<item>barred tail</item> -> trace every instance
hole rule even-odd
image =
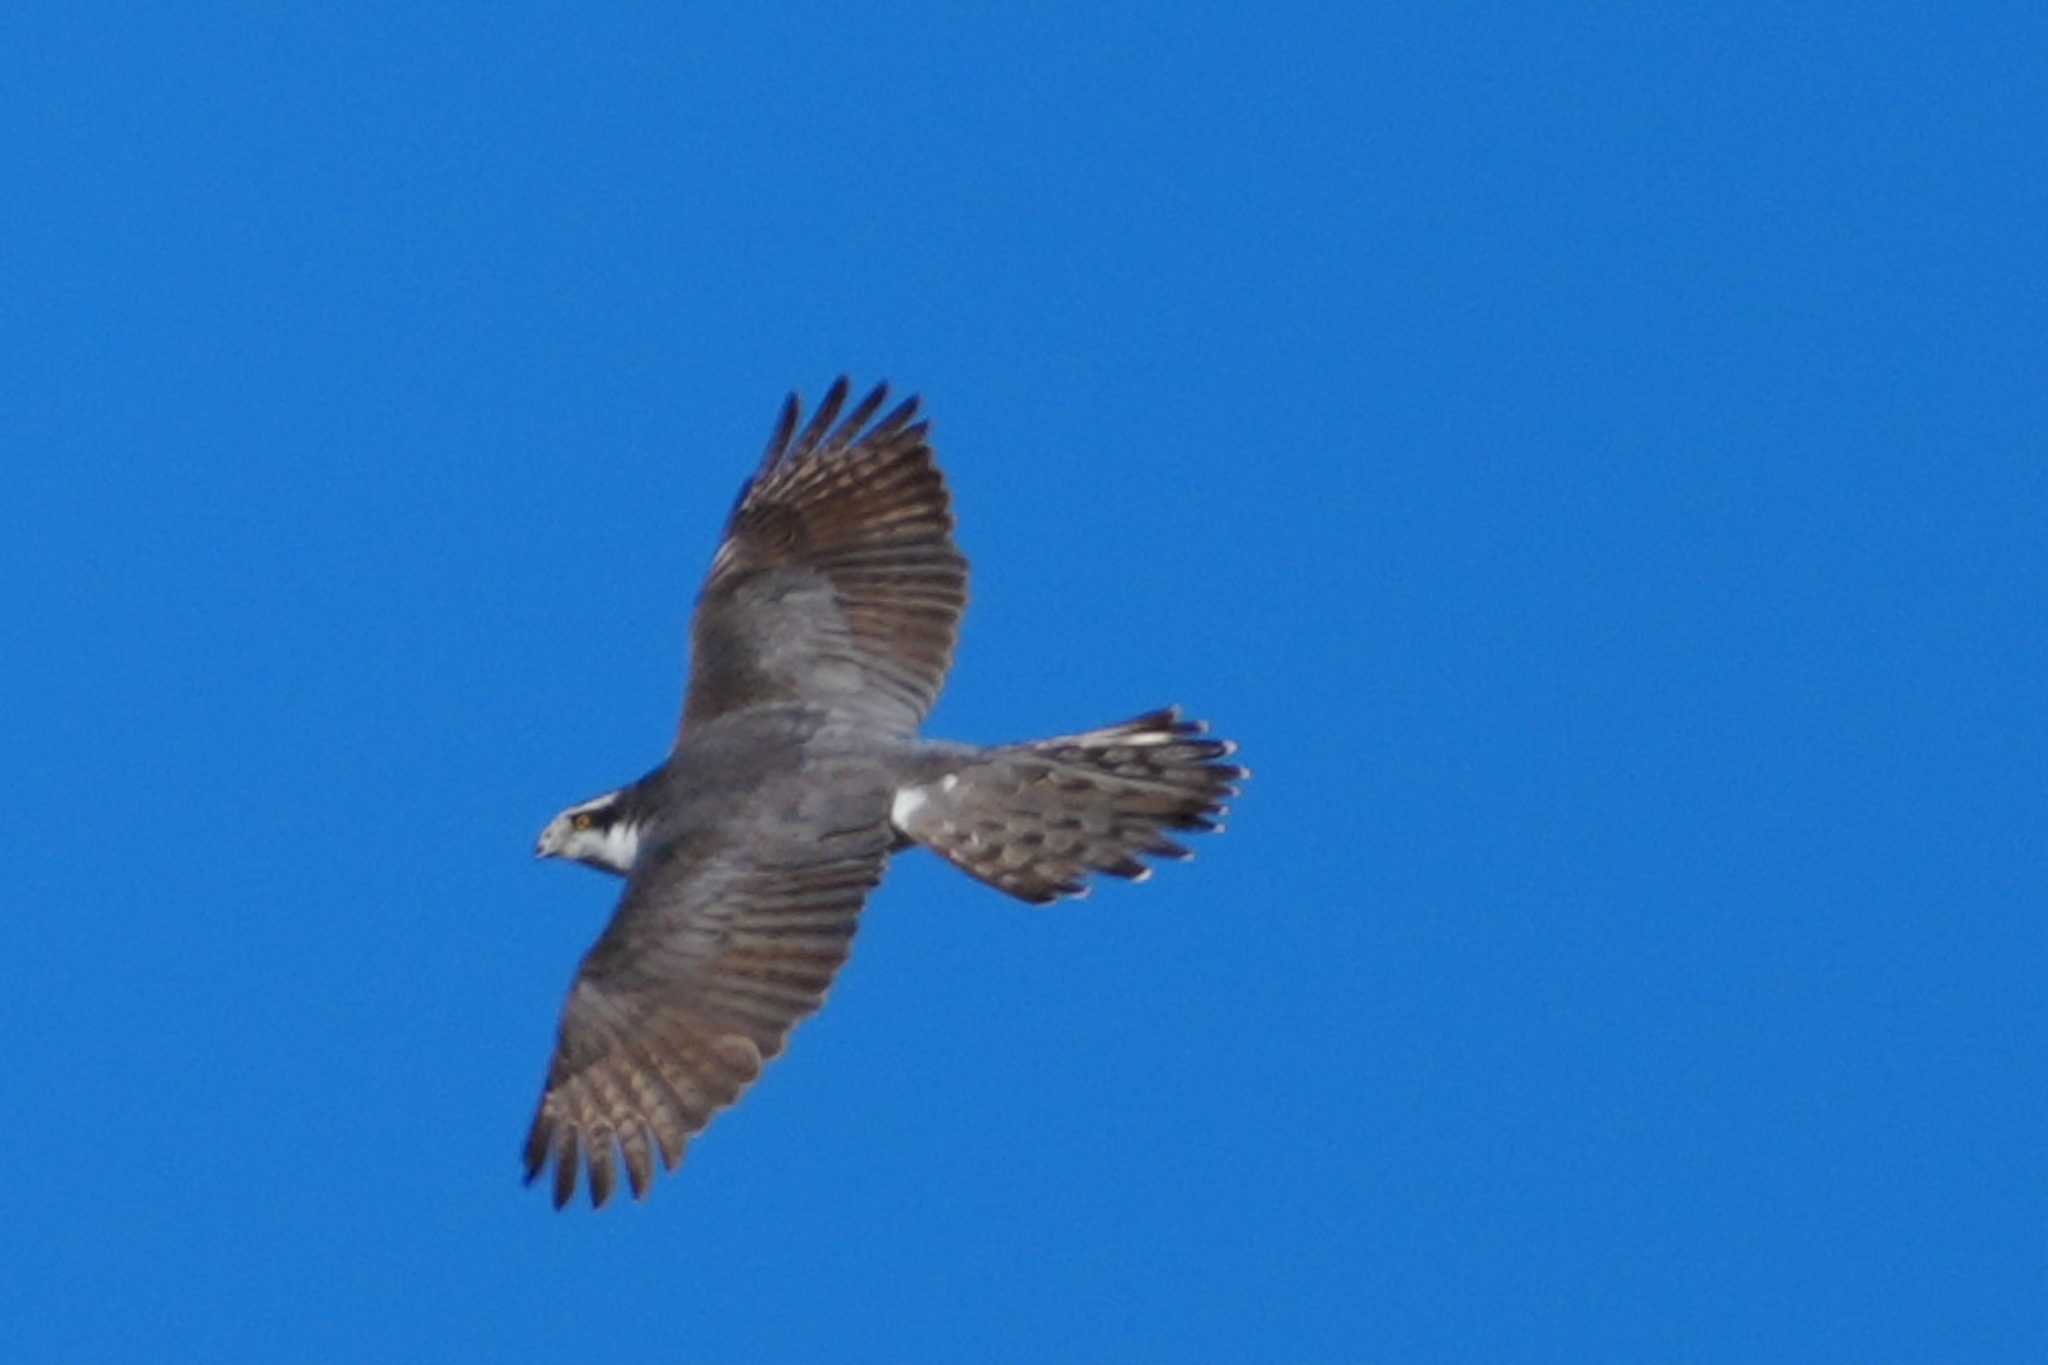
[[[1138,855],[1183,859],[1192,855],[1163,830],[1220,831],[1219,818],[1249,770],[1217,761],[1235,751],[1234,743],[1203,738],[1204,724],[1180,720],[1177,708],[1167,708],[1092,732],[985,750],[945,764],[899,789],[892,814],[900,831],[976,878],[1024,901],[1039,903],[1086,894],[1085,875],[1095,871],[1140,881],[1151,874]]]

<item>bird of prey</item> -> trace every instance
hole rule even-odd
[[[1220,761],[1235,749],[1170,707],[1083,734],[991,747],[923,740],[916,734],[947,675],[966,598],[967,563],[954,545],[950,500],[913,397],[880,417],[886,384],[850,407],[843,376],[805,423],[795,394],[785,402],[758,470],[742,487],[695,607],[689,677],[679,731],[666,761],[635,783],[566,809],[541,832],[535,856],[567,858],[626,878],[618,909],[581,964],[561,1014],[557,1043],[523,1155],[529,1185],[552,1163],[554,1206],[567,1204],[586,1169],[591,1204],[602,1207],[615,1188],[615,1153],[636,1199],[648,1193],[656,1157],[673,1172],[689,1140],[757,1078],[798,1022],[817,1011],[848,953],[860,911],[893,852],[918,844],[1008,895],[1033,904],[1085,894],[1088,873],[1145,879],[1144,857],[1188,857],[1166,831],[1212,831],[1247,771]]]

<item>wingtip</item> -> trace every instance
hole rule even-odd
[[[801,415],[801,398],[795,391],[790,391],[785,397],[756,473],[756,477],[763,475],[775,464],[787,449]],[[750,480],[741,489],[735,508],[743,501],[754,480]]]

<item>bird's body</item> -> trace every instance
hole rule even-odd
[[[594,824],[584,845],[573,851],[546,848],[549,856],[564,856],[619,875],[630,874],[641,850],[655,848],[688,834],[764,818],[780,806],[830,798],[836,809],[812,814],[833,821],[886,820],[895,775],[913,764],[919,744],[878,737],[825,711],[789,704],[721,717],[681,733],[668,760],[631,786],[563,812],[565,822],[580,813],[612,815],[608,822]],[[830,783],[818,781],[830,769]]]
[[[965,596],[966,563],[952,543],[950,505],[911,400],[869,427],[885,393],[879,387],[839,422],[847,388],[841,379],[802,432],[790,398],[760,470],[742,491],[693,619],[692,669],[682,725],[668,760],[636,783],[566,810],[544,830],[537,850],[626,877],[620,908],[584,961],[564,1009],[556,1054],[525,1151],[529,1181],[553,1161],[555,1204],[566,1203],[586,1166],[594,1204],[610,1196],[616,1152],[636,1195],[646,1193],[656,1156],[673,1169],[686,1143],[781,1051],[791,1027],[817,1009],[847,954],[860,910],[892,851],[920,843],[997,889],[1035,904],[1084,892],[1088,872],[1148,876],[1139,855],[1186,857],[1163,829],[1210,829],[1244,770],[1215,761],[1232,750],[1167,710],[1080,735],[991,749],[919,739],[916,732],[948,669]]]

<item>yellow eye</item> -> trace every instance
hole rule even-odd
[[[592,822],[592,817],[587,813],[578,813],[572,817],[572,826],[577,830],[587,830]]]

